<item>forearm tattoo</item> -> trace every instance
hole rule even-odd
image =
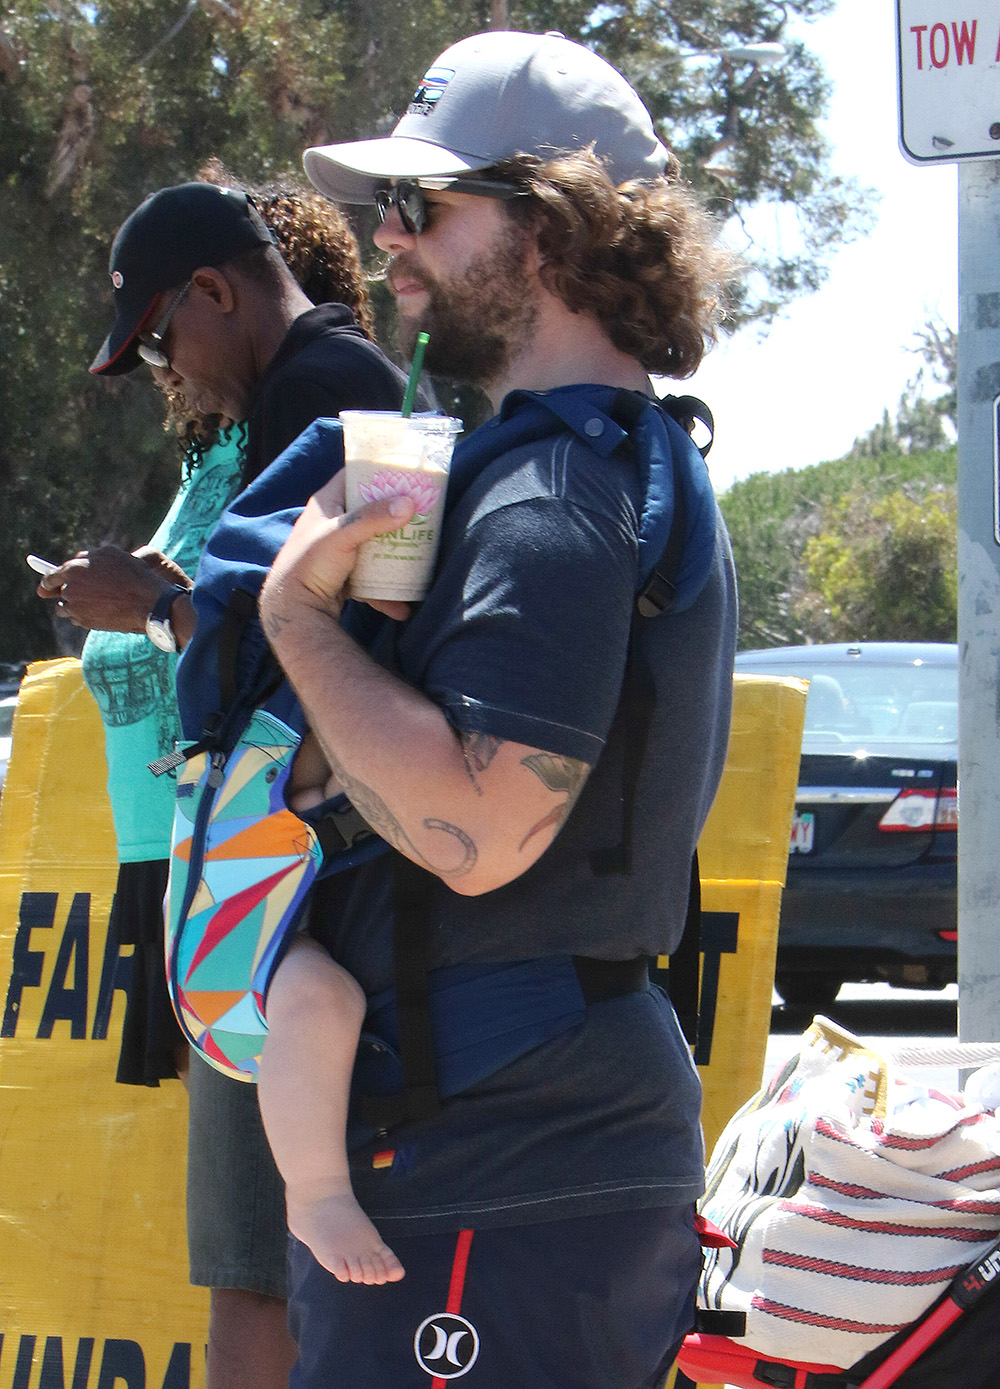
[[[424,828],[445,833],[461,848],[462,856],[457,865],[445,867],[435,863],[419,850],[390,809],[374,790],[350,774],[328,746],[324,745],[324,751],[331,769],[344,793],[367,823],[388,843],[418,864],[443,879],[461,877],[472,871],[478,859],[478,850],[472,838],[461,828],[441,819],[427,816],[422,822]]]
[[[555,806],[529,830],[519,845],[519,851],[523,851],[528,842],[537,834],[551,828],[558,832],[568,816],[579,795],[590,769],[588,763],[559,755],[539,752],[530,754],[521,759],[522,763],[537,776],[551,792],[566,792],[566,800]]]
[[[261,623],[264,634],[269,643],[273,643],[281,634],[284,628],[290,625],[291,619],[276,613],[266,612],[261,615]]]

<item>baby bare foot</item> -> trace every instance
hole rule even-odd
[[[292,1194],[288,1193],[288,1226],[292,1234],[309,1248],[319,1263],[339,1281],[375,1285],[398,1281],[404,1276],[404,1269],[394,1253],[382,1240],[374,1226],[362,1210],[348,1186],[347,1190],[335,1190],[306,1201],[295,1201]]]

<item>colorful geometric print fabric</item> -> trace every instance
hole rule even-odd
[[[170,871],[165,906],[167,978],[174,1009],[188,1040],[213,1067],[234,1078],[254,1082],[266,1032],[264,1005],[269,981],[291,932],[296,928],[301,905],[323,859],[316,832],[285,806],[284,789],[300,739],[282,721],[258,709],[221,769],[204,753],[192,757],[179,772]]]

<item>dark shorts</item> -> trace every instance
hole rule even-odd
[[[163,1079],[177,1078],[176,1054],[187,1043],[174,1015],[165,979],[163,903],[168,871],[168,860],[152,860],[120,864],[114,902],[109,923],[109,937],[118,946],[133,945],[131,982],[127,998],[116,1079],[119,1083],[157,1087]]]
[[[466,1389],[660,1389],[681,1340],[693,1323],[695,1290],[702,1252],[693,1228],[693,1206],[584,1216],[532,1226],[397,1238],[391,1242],[408,1272],[400,1283],[378,1287],[340,1284],[314,1261],[305,1246],[290,1239],[290,1328],[300,1352],[290,1380],[291,1389],[441,1389],[455,1379]]]
[[[225,1077],[191,1052],[187,1208],[190,1279],[193,1285],[241,1289],[281,1298],[285,1297],[287,1233],[284,1188],[265,1137],[258,1107],[256,1086]]]

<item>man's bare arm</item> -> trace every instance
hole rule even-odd
[[[265,632],[301,700],[336,782],[371,825],[399,850],[465,895],[479,895],[514,879],[534,863],[554,839],[589,771],[587,765],[526,745],[479,734],[457,735],[436,703],[376,664],[339,626],[339,617],[358,546],[373,535],[400,525],[399,498],[342,515],[342,484],[336,479],[310,502],[273,568],[260,598]]]

